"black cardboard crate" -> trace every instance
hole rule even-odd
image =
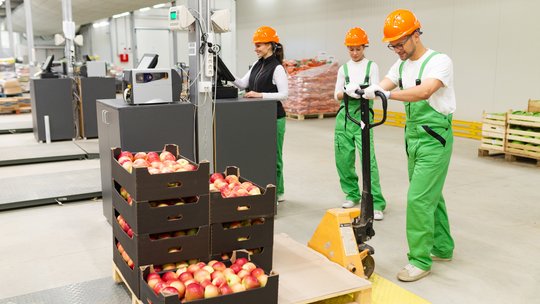
[[[113,206],[123,217],[128,223],[136,234],[149,234],[173,231],[189,229],[194,227],[207,226],[209,223],[209,195],[200,195],[198,201],[194,203],[189,203],[182,205],[176,205],[164,207],[150,207],[148,201],[139,202],[134,200],[131,206],[123,198],[115,186],[112,196]],[[181,215],[181,219],[167,219],[171,216],[178,216]]]
[[[278,304],[278,297],[279,275],[275,271],[269,272],[265,271],[268,276],[266,287],[261,287],[237,293],[234,293],[222,296],[222,295],[216,297],[191,301],[188,303],[215,304],[238,304],[243,303],[272,304]],[[157,296],[147,283],[145,279],[151,272],[154,272],[152,266],[142,266],[140,269],[141,273],[140,280],[140,295],[139,299],[144,303],[149,304],[174,304],[181,303],[177,295],[172,295],[164,296],[162,292]],[[231,262],[224,261],[227,267],[231,266]],[[161,274],[166,271],[161,272],[157,272]]]
[[[131,269],[126,262],[125,262],[117,248],[116,242],[119,241],[113,237],[113,261],[121,273],[126,283],[137,297],[139,297],[140,293],[139,285],[140,279],[139,267],[134,266],[134,269]],[[134,259],[130,254],[130,258]],[[119,243],[123,246],[122,242]]]
[[[224,253],[231,252],[235,250],[257,248],[269,246],[273,246],[274,224],[274,217],[266,218],[264,224],[243,227],[232,229],[223,229],[223,225],[220,223],[211,224],[211,253]],[[240,241],[237,239],[241,237],[248,237],[248,240]]]
[[[198,169],[194,171],[188,171],[169,173],[155,174],[151,175],[146,167],[132,167],[132,172],[127,171],[117,160],[122,151],[121,148],[112,148],[112,177],[116,182],[124,187],[134,200],[138,201],[161,200],[170,199],[208,194],[209,190],[208,186],[209,164],[207,161],[202,161],[199,165],[178,154],[178,147],[175,145],[166,145],[164,150],[171,152],[178,158],[185,158]],[[182,185],[177,187],[168,187],[167,184],[176,183],[182,182]]]
[[[260,253],[249,255],[249,260],[257,265],[265,271],[270,272],[273,268],[273,246],[267,246],[263,247]],[[222,253],[212,253],[211,260],[222,260]],[[222,252],[230,255],[231,251],[227,252]],[[251,247],[247,249],[252,249]]]
[[[117,221],[113,222],[113,236],[118,239],[133,261],[136,267],[152,264],[159,265],[178,262],[196,258],[209,257],[210,255],[209,245],[210,233],[210,227],[206,226],[198,227],[200,231],[195,235],[189,235],[164,239],[160,239],[153,241],[150,238],[150,234],[145,234],[139,235],[134,233],[133,239],[128,236],[119,225]],[[177,252],[167,252],[171,248],[182,248]]]
[[[249,219],[267,217],[272,217],[275,215],[276,201],[276,187],[273,185],[267,185],[266,189],[265,189],[258,185],[253,183],[255,186],[259,187],[261,191],[261,195],[254,195],[237,197],[223,198],[220,191],[210,191],[210,224],[245,220]],[[239,168],[230,166],[226,170],[224,175],[234,175],[238,176],[240,182],[252,182],[240,176]],[[239,210],[240,207],[246,207],[248,210]]]

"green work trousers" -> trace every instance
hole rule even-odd
[[[284,189],[283,168],[283,158],[282,160],[283,149],[284,137],[286,129],[285,117],[277,119],[277,182],[276,191],[277,191],[276,195],[284,194]]]

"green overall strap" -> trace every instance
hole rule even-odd
[[[366,72],[365,80],[364,81],[364,85],[369,85],[370,77],[369,78],[371,63],[372,65],[372,61],[368,61]]]
[[[403,90],[402,73],[403,68],[405,61],[405,60],[401,62],[399,69],[399,77],[398,81],[400,89],[401,90]]]
[[[425,67],[432,57],[438,54],[443,54],[439,52],[433,52],[423,63],[420,70],[418,78],[416,80],[416,85],[420,85],[421,84],[421,80],[423,72],[423,71]]]
[[[349,76],[348,75],[348,71],[347,64],[345,64],[343,65],[344,69],[345,79],[346,84],[349,84],[350,80]]]

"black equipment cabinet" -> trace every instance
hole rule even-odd
[[[134,153],[139,152],[162,151],[166,143],[179,145],[179,153],[189,159],[194,161],[194,105],[190,103],[179,103],[144,105],[131,105],[119,99],[97,100],[97,116],[101,172],[103,207],[104,214],[108,221],[112,224],[112,205],[111,148],[117,147]]]
[[[240,170],[240,175],[264,188],[269,184],[276,185],[277,171],[277,100],[250,98],[235,98],[233,99],[217,99],[215,107],[216,111],[215,122],[215,156],[216,172],[223,173],[227,166],[237,166]]]
[[[88,78],[80,77],[80,90],[82,104],[81,109],[82,117],[80,118],[81,128],[81,136],[85,138],[98,138],[98,133],[96,109],[96,103],[98,99],[116,99],[116,89],[115,78],[111,77],[92,77]]]
[[[33,132],[35,137],[38,142],[45,142],[46,136],[44,117],[49,115],[50,136],[52,140],[65,140],[75,138],[75,133],[74,114],[72,98],[72,80],[68,78],[51,78],[47,79],[31,78],[30,81],[31,103],[33,124]]]

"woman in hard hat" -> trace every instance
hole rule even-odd
[[[336,118],[335,129],[335,160],[342,190],[346,195],[346,200],[341,207],[352,208],[359,204],[362,197],[358,183],[358,176],[355,169],[355,144],[359,151],[360,157],[362,157],[361,134],[361,128],[347,118],[343,101],[344,94],[349,95],[349,114],[359,122],[361,118],[360,103],[359,96],[354,92],[362,85],[368,85],[379,82],[379,73],[377,64],[365,58],[364,52],[369,42],[368,38],[363,29],[357,27],[350,30],[345,37],[345,44],[352,59],[339,68],[334,95],[337,101],[342,101]],[[384,217],[383,212],[387,204],[381,192],[378,168],[374,150],[373,130],[370,130],[370,145],[371,181],[374,206],[374,218],[381,221]],[[370,122],[373,122],[373,111],[371,110]],[[370,101],[370,110],[374,102]]]
[[[249,87],[250,91],[244,95],[244,98],[261,98],[278,100],[277,103],[277,188],[278,201],[284,201],[284,190],[282,154],[285,130],[285,118],[286,114],[281,101],[286,100],[288,96],[288,77],[283,64],[284,54],[283,45],[279,42],[279,38],[275,30],[270,27],[265,26],[256,30],[254,34],[252,43],[255,43],[255,51],[259,59],[254,63],[252,67],[242,79],[236,77],[234,84],[241,89]]]
[[[429,274],[433,261],[451,261],[453,254],[454,242],[450,232],[449,222],[444,198],[442,192],[450,161],[453,146],[452,115],[456,108],[456,103],[453,85],[453,62],[447,55],[425,48],[420,40],[420,23],[412,12],[405,10],[396,10],[389,15],[385,21],[383,42],[389,42],[388,47],[396,53],[400,58],[392,67],[386,77],[377,85],[373,85],[365,90],[365,98],[374,99],[376,90],[382,92],[389,98],[404,102],[406,114],[405,141],[410,184],[407,197],[407,213],[406,226],[409,249],[408,257],[409,263],[398,274],[398,279],[405,281],[415,281]],[[396,86],[400,89],[391,92]]]

